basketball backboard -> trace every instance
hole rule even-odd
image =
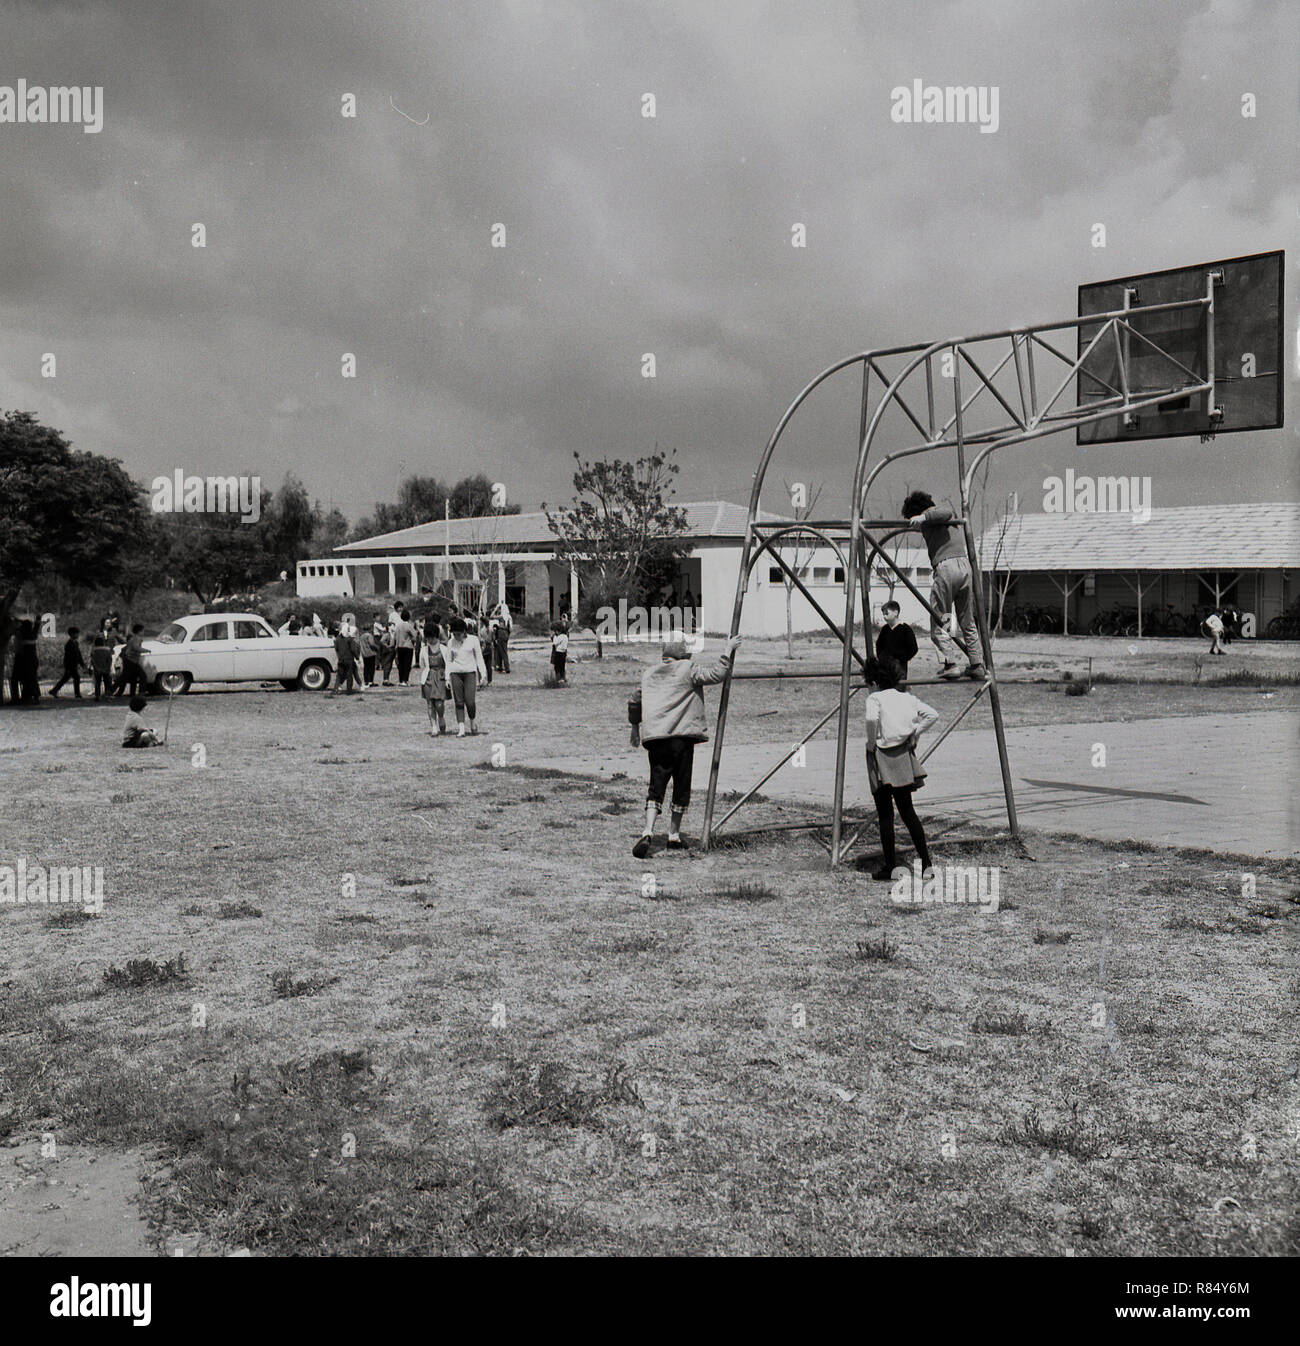
[[[1283,251],[1276,251],[1082,285],[1078,291],[1078,316],[1205,298],[1213,284],[1214,403],[1222,415],[1213,415],[1206,393],[1188,394],[1125,416],[1109,417],[1077,427],[1077,444],[1087,444],[1274,428],[1283,422]],[[1130,332],[1118,329],[1118,340],[1105,336],[1081,367],[1078,382],[1079,406],[1103,399],[1126,385],[1132,398],[1203,382],[1207,377],[1211,335],[1208,310],[1204,307],[1134,315]],[[1098,333],[1098,324],[1078,328],[1080,354]]]

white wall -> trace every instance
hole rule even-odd
[[[313,560],[298,563],[296,577],[296,592],[299,597],[321,597],[352,596],[353,591],[348,568],[338,561]]]
[[[739,543],[725,546],[701,546],[695,553],[701,567],[703,622],[705,631],[729,630],[742,549]],[[787,594],[784,578],[771,576],[777,565],[766,552],[753,568],[742,612],[741,635],[783,637],[787,628],[786,606]],[[811,552],[786,549],[782,554],[788,565],[799,561],[804,584],[829,615],[839,623],[844,613],[843,578],[835,578],[840,562],[834,550],[822,546]],[[827,631],[825,623],[802,593],[795,589],[790,596],[791,622],[794,632]],[[928,598],[930,583],[927,557],[923,553],[906,555],[900,559],[916,587]],[[924,609],[901,583],[896,584],[894,597],[901,607],[903,620],[928,626],[929,619]],[[871,595],[874,624],[880,623],[879,606],[889,598],[888,589],[873,577]],[[862,623],[861,599],[855,600],[855,623]],[[921,562],[921,573],[917,573],[916,562]]]

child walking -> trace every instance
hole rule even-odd
[[[447,679],[453,698],[458,726],[457,737],[465,736],[468,717],[470,735],[477,735],[476,695],[479,679],[487,677],[482,648],[477,635],[470,631],[464,618],[454,618],[450,624],[450,634],[446,643],[441,647]]]
[[[558,685],[567,685],[566,667],[569,638],[567,630],[558,623],[554,623],[552,627],[551,646],[551,661]]]
[[[364,698],[364,683],[360,666],[361,650],[355,627],[345,621],[335,629],[333,638],[337,659],[336,684],[329,694],[333,696],[340,693],[351,694],[354,688]]]
[[[122,743],[123,748],[144,748],[156,746],[160,743],[158,736],[146,724],[142,715],[147,706],[147,700],[142,696],[133,694],[128,703],[129,709],[125,720]]]
[[[62,675],[52,688],[50,694],[52,698],[57,697],[60,690],[69,680],[73,682],[75,699],[82,699],[80,687],[81,683],[81,672],[87,667],[79,642],[80,629],[76,627],[70,627],[63,651]]]
[[[1226,650],[1222,644],[1225,633],[1225,625],[1220,614],[1220,610],[1214,609],[1206,618],[1203,624],[1203,632],[1211,637],[1211,646],[1209,651],[1210,655],[1226,655]]]
[[[649,759],[650,777],[646,803],[645,830],[633,847],[633,856],[643,860],[650,852],[656,820],[662,809],[668,784],[672,782],[671,816],[668,837],[668,849],[683,849],[680,826],[690,799],[694,747],[708,738],[703,686],[723,681],[730,669],[741,637],[729,638],[725,651],[711,668],[693,663],[683,636],[677,635],[664,644],[661,662],[644,673],[640,686],[627,703],[632,748],[644,743]]]
[[[442,645],[444,635],[442,627],[432,618],[425,623],[424,638],[420,648],[418,663],[418,679],[429,720],[429,734],[439,736],[446,733],[445,714],[445,705],[447,694],[446,667]]]
[[[867,742],[866,753],[869,782],[878,817],[883,859],[881,868],[871,874],[874,880],[885,881],[892,879],[896,864],[894,808],[903,820],[925,872],[932,866],[924,831],[913,805],[912,794],[923,782],[926,774],[914,754],[920,735],[938,722],[939,713],[910,693],[898,689],[903,670],[895,659],[869,660],[865,676],[877,689],[868,696],[865,709]]]

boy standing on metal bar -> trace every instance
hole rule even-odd
[[[919,529],[926,544],[932,567],[930,601],[934,612],[931,616],[931,638],[943,662],[938,674],[941,679],[954,680],[962,676],[957,647],[946,628],[947,615],[955,605],[962,643],[969,662],[964,674],[973,680],[984,681],[986,677],[975,614],[973,582],[961,526],[952,524],[953,510],[935,505],[932,496],[918,489],[908,495],[902,507],[902,516]]]
[[[633,856],[643,860],[650,852],[656,820],[662,809],[669,781],[673,783],[668,848],[676,851],[685,847],[680,834],[681,821],[690,801],[694,745],[708,740],[703,686],[723,681],[730,668],[741,637],[730,637],[725,650],[712,667],[693,663],[684,637],[675,634],[663,647],[661,662],[644,672],[640,686],[628,701],[628,717],[631,728],[630,747],[644,744],[649,758],[650,773],[644,832],[633,847]]]

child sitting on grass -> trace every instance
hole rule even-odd
[[[909,692],[898,690],[904,672],[897,661],[888,658],[868,661],[864,675],[877,689],[868,696],[865,709],[867,742],[866,753],[869,782],[877,812],[884,863],[871,877],[880,881],[891,880],[896,863],[894,817],[895,806],[907,829],[925,872],[932,866],[924,831],[912,802],[913,793],[923,782],[926,773],[914,754],[920,735],[939,721],[938,712]]]
[[[141,714],[147,708],[147,701],[143,696],[135,695],[130,698],[129,707],[124,726],[122,744],[123,748],[143,748],[157,746],[160,742],[159,738],[146,724]]]
[[[643,742],[649,758],[650,777],[646,803],[645,830],[633,847],[633,856],[643,860],[650,852],[656,820],[662,809],[669,780],[673,783],[668,849],[683,849],[680,826],[690,798],[694,745],[708,739],[703,686],[722,681],[730,670],[741,637],[733,635],[715,665],[707,667],[693,663],[684,637],[675,634],[664,646],[660,663],[645,671],[640,686],[627,703],[632,748]]]

